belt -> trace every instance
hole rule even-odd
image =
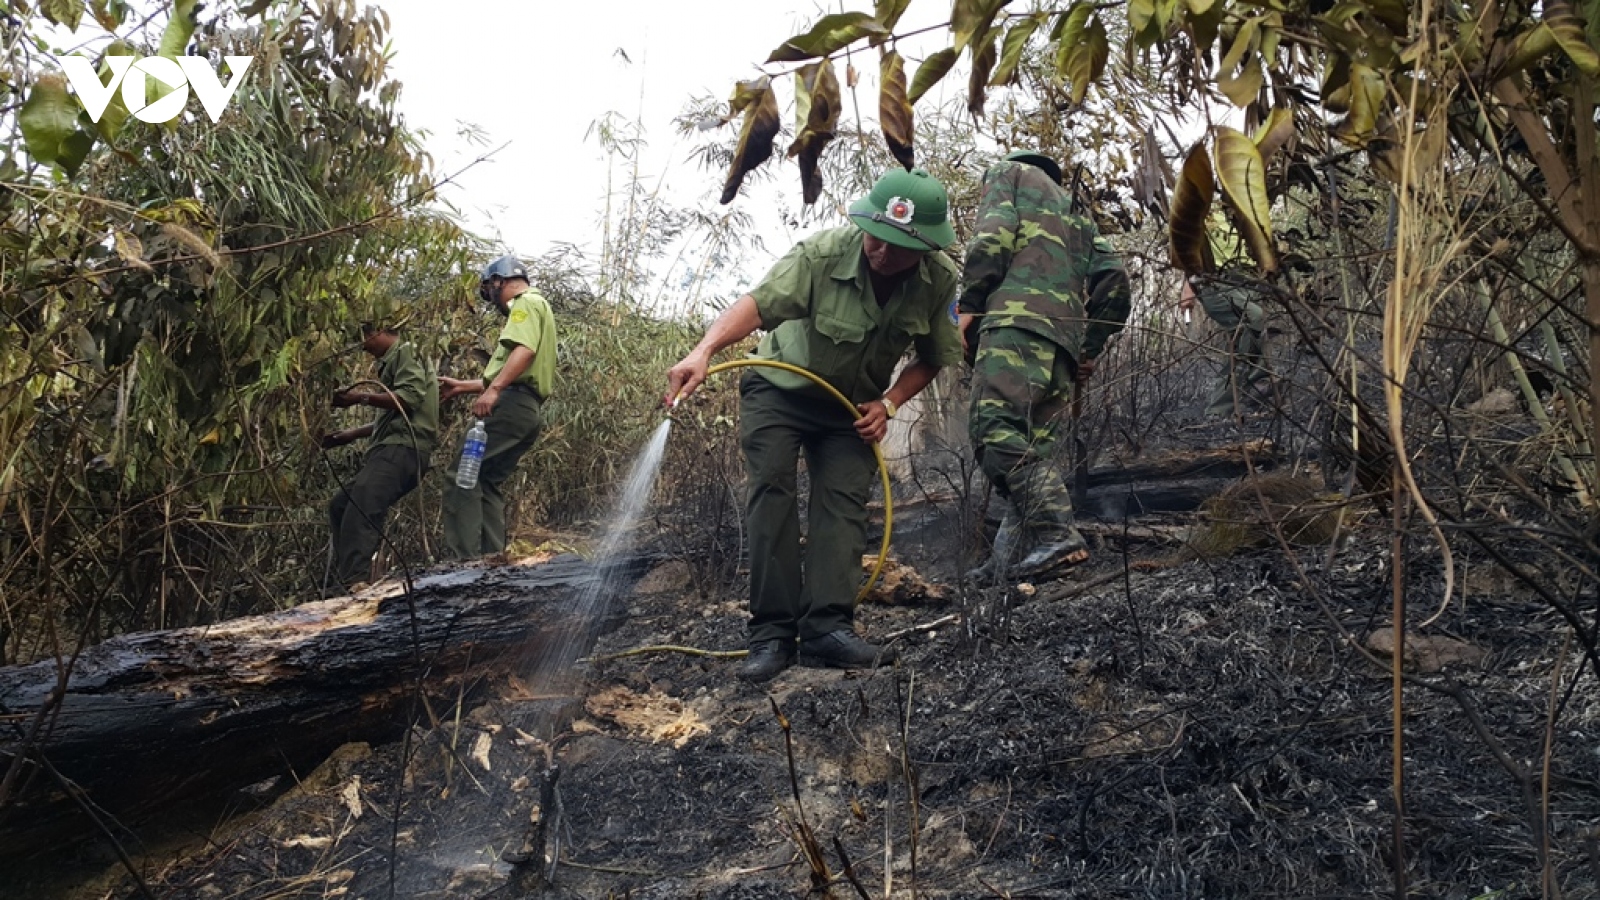
[[[517,381],[506,386],[503,390],[528,394],[537,400],[543,399],[539,392],[533,386],[521,381]]]

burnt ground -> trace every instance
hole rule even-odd
[[[899,665],[867,673],[792,669],[762,688],[739,683],[732,660],[700,654],[743,647],[743,580],[706,578],[704,560],[666,562],[626,596],[621,619],[599,639],[569,698],[523,673],[501,674],[455,704],[418,707],[408,740],[377,747],[350,745],[298,785],[280,778],[126,845],[143,876],[143,891],[102,849],[0,882],[0,896],[96,898],[434,898],[1159,897],[1395,897],[1392,690],[1379,632],[1390,623],[1389,534],[1376,514],[1360,509],[1341,547],[1238,546],[1215,558],[1195,559],[1176,540],[1196,515],[1175,510],[1092,524],[1093,561],[1058,580],[977,591],[954,578],[976,551],[974,509],[921,484],[898,493],[895,554],[936,588],[861,606],[857,625],[874,640],[898,634]],[[1428,898],[1600,898],[1600,687],[1559,616],[1484,557],[1457,552],[1459,597],[1433,625],[1419,627],[1442,599],[1440,558],[1421,536],[1406,545],[1406,580],[1413,645],[1404,697],[1406,896]],[[1148,430],[1173,444],[1207,448],[1261,435],[1168,422]],[[1092,508],[1138,511],[1139,486],[1111,482]],[[677,552],[672,536],[696,523],[659,522],[662,548]],[[99,864],[103,878],[58,877]]]
[[[791,669],[762,689],[737,682],[732,661],[671,650],[605,658],[658,644],[719,651],[742,646],[743,604],[735,595],[696,596],[686,564],[669,561],[638,585],[619,627],[599,638],[572,718],[547,742],[554,702],[514,676],[486,684],[479,703],[421,711],[410,741],[374,748],[349,745],[313,776],[254,813],[208,828],[183,857],[145,869],[149,895],[166,898],[373,897],[773,898],[818,895],[808,845],[840,897],[1348,897],[1393,896],[1390,676],[1353,647],[1388,622],[1388,545],[1358,535],[1328,564],[1326,550],[1245,549],[1225,559],[1181,561],[1157,530],[1125,539],[1115,526],[1099,528],[1094,562],[1058,581],[861,607],[859,626],[871,637],[899,633],[900,665],[868,673]],[[1561,897],[1600,897],[1600,693],[1588,679],[1567,700],[1552,751],[1553,788],[1541,798],[1537,778],[1563,625],[1490,567],[1469,559],[1462,572],[1466,598],[1425,634],[1459,639],[1469,650],[1405,690],[1406,850],[1410,897],[1515,898],[1541,895],[1540,803],[1549,802],[1551,870]],[[927,575],[949,577],[948,536],[960,521],[931,503],[907,517],[898,551]],[[1411,603],[1431,607],[1441,593],[1422,549],[1412,559]],[[553,865],[511,865],[539,821]],[[139,897],[131,878],[115,874],[80,897]]]

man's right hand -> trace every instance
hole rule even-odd
[[[663,399],[663,405],[669,409],[675,406],[676,402],[691,395],[706,379],[709,366],[709,358],[697,352],[692,352],[667,372],[668,389]]]
[[[351,441],[351,438],[347,437],[344,432],[336,432],[323,435],[320,441],[320,446],[324,449],[331,449],[346,445]]]
[[[438,381],[441,391],[441,401],[448,400],[461,395],[472,393],[477,393],[483,390],[483,386],[481,380],[456,379],[445,376],[439,376]]]

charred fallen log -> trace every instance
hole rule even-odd
[[[65,669],[63,660],[0,669],[0,779],[9,776],[0,811],[0,859],[25,855],[70,839],[92,836],[96,829],[85,806],[109,820],[131,821],[178,806],[189,799],[248,786],[280,774],[306,772],[342,743],[386,740],[402,733],[418,693],[452,696],[491,674],[529,667],[547,643],[593,623],[575,621],[596,591],[630,585],[646,568],[642,558],[623,562],[603,572],[574,556],[565,556],[537,566],[458,570],[420,578],[408,596],[399,584],[208,627],[125,635],[88,649]],[[600,609],[617,611],[612,597]]]

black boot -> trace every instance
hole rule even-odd
[[[1016,565],[1016,577],[1025,579],[1034,578],[1064,565],[1075,566],[1087,561],[1087,543],[1079,531],[1074,527],[1071,511],[1046,511],[1037,527],[1038,541],[1034,548]]]
[[[990,556],[983,564],[968,571],[964,577],[969,581],[980,585],[984,585],[1003,580],[1005,573],[1012,568],[1021,540],[1021,521],[1014,508],[1008,505],[994,539]]]
[[[815,668],[838,668],[849,669],[872,668],[893,663],[895,658],[893,651],[878,647],[862,639],[849,629],[843,629],[800,642],[800,661],[802,665]]]
[[[748,655],[738,669],[739,677],[754,684],[768,681],[792,665],[796,659],[796,645],[794,639],[774,639],[751,643]]]

